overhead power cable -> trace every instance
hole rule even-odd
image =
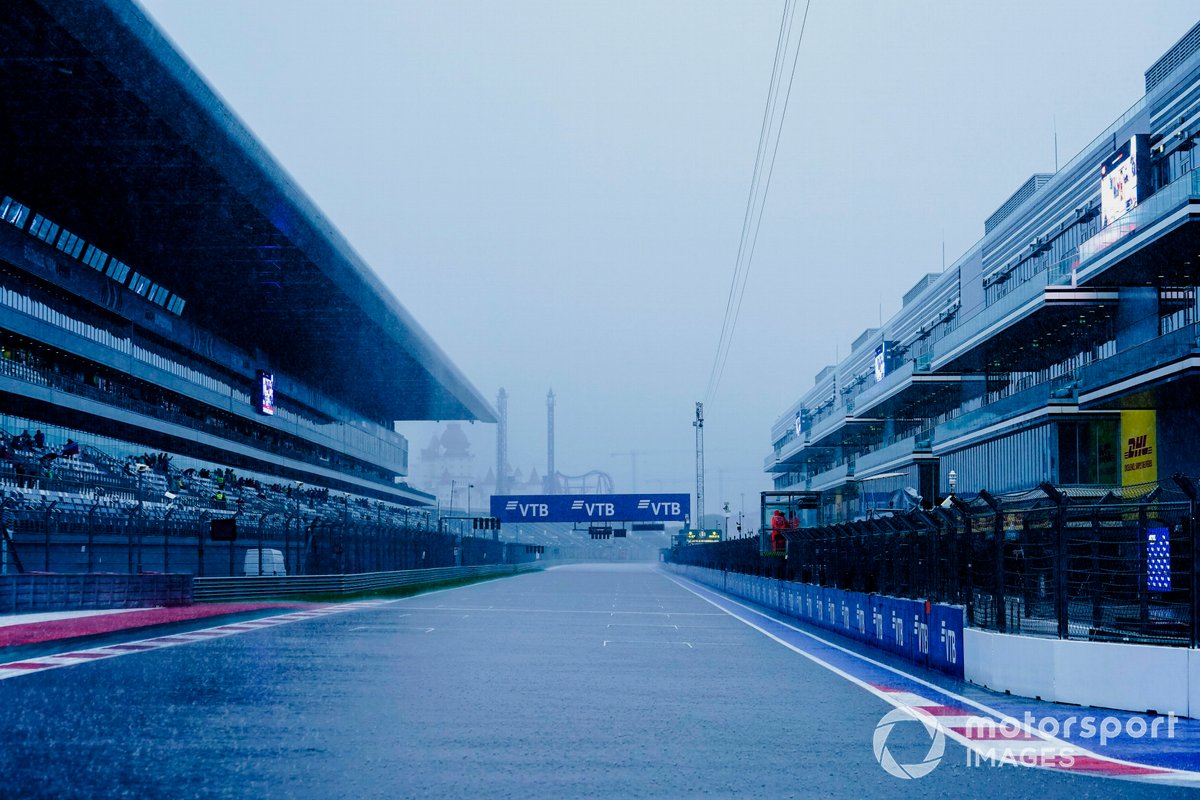
[[[791,94],[811,1],[807,0],[795,44],[791,43],[794,17],[798,0],[785,0],[776,50],[752,176],[723,322],[705,397],[711,401],[718,391],[728,358],[757,244],[758,236]],[[783,74],[790,54],[791,66],[781,109],[778,100]]]

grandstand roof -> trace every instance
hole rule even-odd
[[[8,194],[118,257],[188,301],[182,317],[252,353],[261,353],[270,368],[288,373],[376,419],[472,419],[495,422],[494,411],[306,195],[137,6],[127,0],[6,0],[0,27],[0,137],[0,194]]]

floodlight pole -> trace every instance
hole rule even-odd
[[[704,528],[704,458],[703,433],[704,419],[702,402],[696,402],[695,407],[695,419],[693,423],[696,433],[696,508],[693,518],[698,521],[699,528]]]

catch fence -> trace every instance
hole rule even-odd
[[[965,605],[968,625],[989,630],[1085,640],[1197,646],[1198,561],[1195,536],[1196,483],[1180,476],[1170,483],[1110,490],[1045,485],[1034,492],[998,498],[983,491],[969,503],[955,499],[945,506],[889,514],[853,522],[787,530],[785,552],[764,552],[758,536],[672,549],[669,558],[675,562],[869,593]]]

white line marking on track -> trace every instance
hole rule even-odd
[[[582,614],[615,616],[620,615],[643,615],[663,617],[681,616],[698,617],[724,617],[725,613],[700,612],[627,611],[603,611],[579,609],[551,609],[508,607],[490,607],[416,606],[407,605],[403,607],[416,611],[478,612],[492,611],[502,613],[515,613]]]
[[[206,641],[261,630],[268,627],[312,619],[315,613],[303,614],[292,612],[253,621],[260,624],[237,623],[221,625],[210,628],[154,637],[98,647],[79,649],[60,654],[41,656],[0,664],[0,680],[55,669],[188,644]],[[381,601],[361,601],[353,603],[314,610],[322,616],[377,607]]]
[[[1028,762],[1018,756],[1000,758],[1004,763],[1063,771],[1160,783],[1172,783],[1194,785],[1200,781],[1200,773],[1128,762],[1099,754],[1032,729],[1013,717],[925,680],[836,644],[788,623],[765,614],[715,590],[704,588],[748,613],[771,621],[813,640],[909,680],[928,687],[956,702],[971,706],[1000,721],[1003,726],[1020,731],[1036,739],[1045,747],[1046,753]],[[980,741],[939,723],[935,715],[897,699],[897,695],[908,697],[910,693],[885,691],[776,636],[748,619],[738,615],[665,572],[660,574],[682,588],[770,639],[918,719],[931,720],[950,738],[990,761],[996,757],[996,747],[987,740]],[[1090,762],[1149,770],[1152,774],[1113,774],[1085,767]],[[1062,765],[1058,760],[1062,753],[1070,753],[1084,765],[1071,767]]]

